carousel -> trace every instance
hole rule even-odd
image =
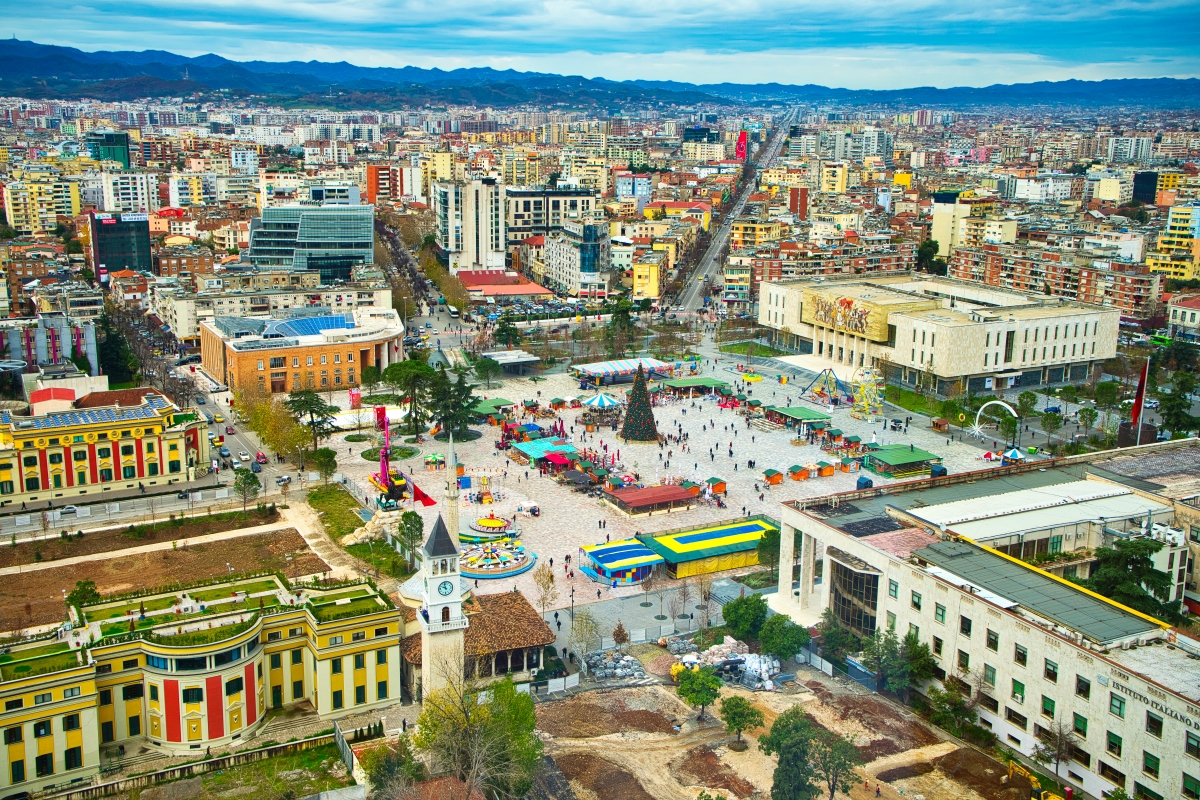
[[[517,532],[514,521],[491,513],[487,516],[476,519],[468,523],[468,527],[472,533],[460,533],[460,539],[476,544],[492,542],[509,537]]]
[[[462,553],[460,572],[464,577],[471,579],[495,579],[513,577],[535,567],[537,555],[527,551],[521,540],[505,537],[492,541],[482,542],[473,547],[465,548]]]

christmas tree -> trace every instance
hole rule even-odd
[[[628,441],[658,441],[658,437],[649,394],[643,369],[640,365],[630,394],[621,433],[622,437]]]

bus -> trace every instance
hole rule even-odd
[[[447,307],[450,318],[454,319],[459,318],[459,311],[455,307],[447,305]]]
[[[1164,347],[1169,346],[1172,342],[1171,337],[1163,335],[1156,334],[1148,337],[1148,340],[1153,344]]]

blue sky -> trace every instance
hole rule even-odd
[[[819,84],[854,88],[977,85],[1041,80],[1200,76],[1200,0],[958,0],[791,0],[562,0],[187,0],[95,0],[84,6],[70,0],[40,0],[18,6],[11,0],[0,35],[85,49],[163,49],[191,56],[212,52],[233,59],[346,61],[366,66],[493,67],[623,79],[644,78],[707,82]]]

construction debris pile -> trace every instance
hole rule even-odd
[[[777,682],[772,679],[779,675],[782,666],[776,657],[751,653],[747,645],[729,636],[725,636],[723,641],[699,653],[693,643],[685,641],[667,642],[668,651],[679,656],[684,665],[690,667],[701,665],[714,667],[721,678],[730,683],[738,683],[752,690],[775,691]]]
[[[587,654],[584,659],[594,678],[599,679],[628,677],[633,678],[642,678],[646,677],[643,665],[637,658],[614,651],[600,651]]]

